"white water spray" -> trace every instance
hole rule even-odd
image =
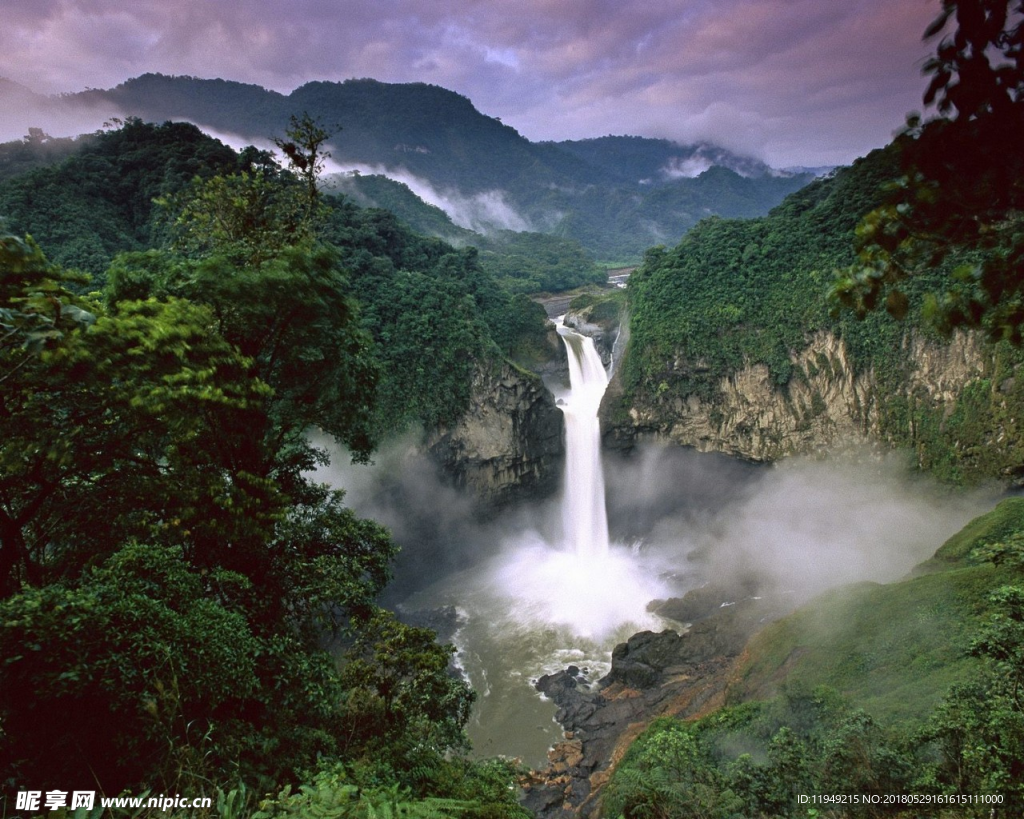
[[[559,399],[566,426],[566,461],[562,508],[562,536],[559,548],[535,532],[524,532],[511,541],[492,566],[491,584],[495,597],[511,598],[518,621],[536,627],[560,629],[567,640],[585,640],[605,649],[605,642],[623,639],[636,630],[655,627],[659,621],[645,610],[648,601],[669,594],[656,568],[624,545],[610,543],[606,506],[598,412],[609,379],[593,340],[555,322],[566,348],[570,375],[570,392]]]
[[[460,660],[473,685],[483,692],[468,729],[476,747],[485,753],[514,753],[540,765],[549,746],[561,737],[561,731],[551,719],[551,704],[541,701],[529,680],[576,663],[594,680],[608,671],[612,647],[639,630],[659,628],[661,620],[646,611],[647,602],[673,594],[658,567],[635,550],[610,541],[605,496],[598,412],[609,378],[591,339],[556,323],[565,344],[570,372],[570,391],[558,400],[565,419],[566,441],[565,485],[561,507],[562,537],[549,539],[536,530],[522,531],[504,541],[500,552],[487,562],[450,577],[408,600],[411,609],[456,604],[466,620],[459,637]]]
[[[580,558],[603,560],[609,554],[609,537],[600,442],[599,407],[608,384],[608,376],[592,339],[559,325],[558,329],[566,348],[569,366],[571,394],[559,404],[565,417],[566,441],[566,461],[563,509],[563,537],[568,550]]]

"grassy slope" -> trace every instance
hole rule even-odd
[[[1005,500],[993,510],[971,522],[938,550],[936,557],[922,565],[916,575],[888,585],[862,584],[845,587],[820,596],[790,616],[764,629],[749,645],[730,691],[731,702],[774,696],[782,685],[827,685],[839,691],[884,722],[917,722],[934,707],[952,684],[968,676],[976,662],[965,653],[979,617],[988,611],[987,597],[991,591],[1007,582],[1006,574],[990,564],[972,561],[971,552],[979,546],[997,542],[1014,532],[1024,530],[1024,498]]]

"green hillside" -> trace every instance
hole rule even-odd
[[[251,150],[238,155],[190,125],[129,122],[94,137],[61,161],[0,182],[0,214],[15,230],[36,230],[55,253],[98,272],[95,278],[52,262],[33,239],[0,230],[0,723],[0,774],[5,814],[32,812],[7,794],[42,791],[205,795],[212,804],[196,815],[317,815],[343,806],[362,815],[423,815],[455,809],[466,815],[519,817],[511,763],[469,760],[464,732],[475,694],[447,671],[455,648],[438,644],[433,630],[406,626],[379,604],[397,549],[386,529],[345,507],[344,494],[310,477],[327,456],[310,445],[309,430],[318,428],[366,460],[380,437],[414,423],[441,424],[465,411],[473,372],[508,353],[543,322],[543,310],[502,290],[477,264],[476,253],[412,234],[392,214],[326,198]],[[103,244],[81,244],[103,230]]]
[[[455,225],[441,209],[423,202],[404,184],[380,175],[359,174],[332,178],[330,189],[350,197],[356,204],[388,210],[418,233],[443,239],[459,246],[472,245],[481,251],[479,259],[483,268],[510,292],[532,294],[569,290],[587,283],[602,284],[608,279],[603,269],[597,266],[591,256],[573,239],[535,232],[502,230],[481,234]]]
[[[520,347],[536,344],[543,335],[544,311],[524,298],[511,295],[481,265],[475,248],[457,249],[439,240],[418,236],[386,210],[360,208],[350,202],[327,195],[322,238],[333,247],[346,271],[349,293],[360,302],[363,325],[376,342],[373,353],[380,375],[373,425],[375,438],[420,422],[431,427],[454,420],[467,406],[473,368],[490,356],[513,356]],[[104,284],[111,261],[119,254],[132,253],[117,265],[153,264],[151,248],[170,248],[175,238],[173,202],[219,174],[253,173],[266,166],[267,158],[252,149],[240,155],[186,123],[149,124],[132,119],[122,126],[86,139],[64,160],[0,181],[0,217],[11,231],[32,236],[54,262],[92,274],[94,287]],[[172,204],[164,208],[155,203],[157,198]]]
[[[425,83],[390,84],[368,79],[308,83],[286,95],[235,82],[146,74],[108,90],[94,89],[47,102],[63,111],[112,109],[153,122],[185,119],[220,132],[260,141],[282,134],[292,115],[309,112],[332,130],[331,147],[334,161],[408,173],[429,183],[439,194],[469,200],[478,195],[500,198],[503,213],[513,213],[516,224],[578,241],[592,256],[605,261],[636,261],[650,244],[675,242],[700,219],[711,214],[740,218],[761,214],[812,179],[810,175],[772,176],[762,164],[710,146],[678,146],[660,139],[610,138],[574,143],[532,143],[499,119],[481,114],[465,96]],[[670,171],[696,152],[720,165],[695,178],[680,177]],[[512,227],[506,218],[484,208],[483,215],[496,229]],[[0,101],[17,92],[0,86]],[[37,98],[34,107],[47,103],[45,98]]]
[[[607,786],[603,804],[610,814],[640,815],[660,808],[663,816],[822,816],[832,809],[841,815],[968,816],[1014,816],[1024,805],[1024,779],[1019,752],[1024,740],[1024,724],[1018,696],[1024,628],[1020,540],[1024,532],[1024,499],[1009,499],[974,521],[939,550],[941,568],[888,585],[860,584],[830,591],[755,635],[738,662],[729,691],[731,705],[693,722],[658,719],[632,745]],[[810,794],[839,794],[867,801],[825,804],[798,801]],[[880,805],[886,795],[917,795],[922,802]],[[954,802],[962,794],[986,795],[999,801]]]
[[[642,266],[631,276],[628,287],[632,338],[623,369],[625,392],[622,408],[639,405],[671,421],[672,406],[694,394],[714,405],[722,379],[749,364],[764,364],[776,390],[814,374],[793,366],[792,352],[804,349],[814,333],[826,330],[845,342],[854,374],[872,372],[879,430],[883,438],[896,446],[913,447],[921,467],[950,482],[974,482],[1010,476],[1024,460],[1016,419],[1024,394],[1011,376],[1023,358],[1020,349],[1003,344],[987,348],[987,362],[952,414],[934,406],[929,394],[910,394],[911,375],[920,364],[907,355],[908,341],[913,335],[942,344],[941,336],[923,320],[925,295],[943,291],[952,270],[972,257],[964,251],[951,253],[940,265],[922,268],[907,284],[908,307],[903,322],[878,309],[860,320],[850,311],[840,311],[828,300],[837,269],[854,264],[856,229],[865,215],[885,200],[887,186],[900,173],[898,144],[892,144],[792,194],[766,216],[747,220],[708,219],[700,223],[676,247],[650,249]],[[834,363],[821,360],[808,366],[828,370]],[[811,412],[824,412],[821,402]]]

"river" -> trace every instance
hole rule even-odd
[[[408,599],[403,606],[411,610],[453,605],[460,613],[460,627],[455,636],[459,663],[479,697],[468,732],[478,754],[515,756],[536,767],[544,763],[547,749],[562,736],[554,718],[554,707],[537,693],[532,684],[540,676],[575,664],[593,682],[608,671],[612,648],[639,630],[662,627],[664,622],[645,610],[649,601],[679,592],[658,560],[647,560],[641,548],[611,542],[606,507],[598,411],[609,377],[592,339],[558,324],[569,362],[570,390],[555,397],[565,417],[566,459],[560,533],[549,539],[530,529],[508,539],[494,558],[446,578]]]

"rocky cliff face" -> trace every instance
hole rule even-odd
[[[845,344],[830,332],[821,331],[811,337],[806,347],[791,354],[794,376],[782,388],[773,383],[765,364],[751,364],[721,379],[711,399],[654,392],[632,403],[626,399],[621,382],[614,377],[602,409],[602,426],[608,444],[625,449],[641,438],[654,437],[706,451],[717,451],[755,461],[769,461],[790,455],[811,453],[846,441],[913,438],[914,429],[896,430],[890,413],[883,411],[896,398],[924,403],[938,417],[952,413],[965,387],[980,378],[988,365],[983,345],[973,336],[958,334],[948,345],[912,336],[905,344],[906,369],[896,397],[891,384],[880,386],[874,372],[855,373]],[[695,366],[679,358],[674,367]]]
[[[471,407],[455,425],[428,434],[427,450],[457,485],[470,490],[485,503],[499,505],[524,498],[546,496],[557,489],[563,463],[562,414],[539,378],[506,362],[481,364],[474,375]]]
[[[582,307],[569,309],[564,318],[564,324],[581,334],[593,338],[595,345],[606,367],[610,365],[619,332],[622,315],[619,303],[606,298]]]

